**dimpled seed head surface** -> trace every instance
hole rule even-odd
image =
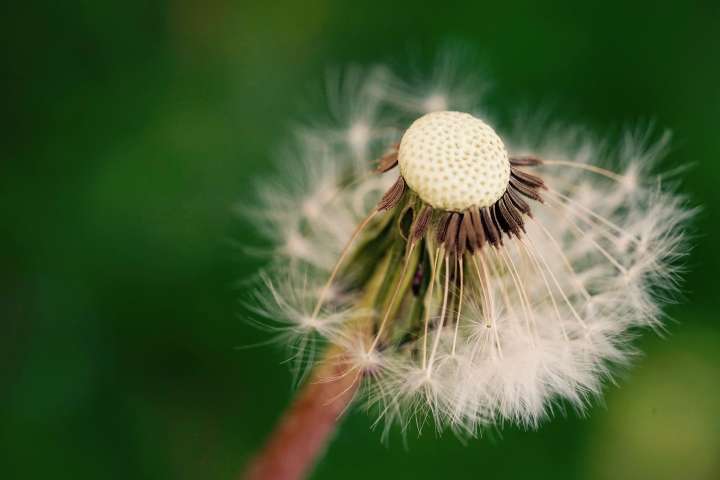
[[[510,177],[510,165],[508,155],[503,143],[493,129],[481,120],[466,113],[445,111],[426,114],[415,121],[403,135],[398,152],[398,160],[401,173],[410,188],[418,194],[420,198],[434,208],[461,212],[471,207],[486,207],[492,205],[505,193]]]

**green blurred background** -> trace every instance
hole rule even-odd
[[[507,122],[517,107],[551,105],[559,119],[586,124],[601,134],[649,117],[674,130],[677,142],[664,167],[692,164],[683,187],[704,210],[696,222],[697,234],[686,284],[687,301],[668,310],[674,319],[665,338],[647,335],[639,342],[646,353],[586,416],[562,415],[533,433],[510,428],[464,445],[450,435],[410,438],[406,449],[397,433],[386,446],[363,413],[353,411],[313,478],[322,479],[413,478],[720,479],[720,336],[717,291],[720,182],[720,8],[717,2],[453,2],[431,3],[403,1],[233,2],[229,0],[103,1],[11,3],[1,8],[0,37],[3,54],[3,137],[0,165],[0,478],[231,479],[259,446],[291,394],[290,377],[280,348],[235,349],[267,338],[243,322],[235,283],[263,265],[260,259],[243,256],[234,244],[259,243],[258,232],[231,212],[236,202],[252,202],[250,183],[272,171],[269,158],[319,90],[329,67],[387,61],[403,74],[413,66],[428,68],[437,51],[450,40],[474,50],[493,82],[490,105]]]

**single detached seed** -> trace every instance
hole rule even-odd
[[[415,121],[403,135],[398,152],[398,161],[401,173],[410,188],[418,194],[420,198],[434,208],[460,212],[472,207],[488,207],[495,203],[506,191],[510,177],[510,164],[507,152],[502,141],[492,128],[481,120],[467,113],[445,111],[426,114]],[[467,184],[468,188],[459,191],[454,185]],[[441,167],[451,165],[449,172]],[[437,139],[429,144],[426,139]]]

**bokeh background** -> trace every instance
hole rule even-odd
[[[409,438],[405,447],[398,434],[385,446],[362,412],[352,412],[313,479],[415,478],[720,479],[720,336],[718,309],[720,166],[720,7],[717,1],[487,2],[351,1],[87,0],[66,2],[9,2],[0,17],[2,124],[0,174],[0,477],[6,479],[232,479],[260,444],[291,396],[290,377],[280,348],[236,349],[267,338],[243,321],[236,284],[261,266],[264,260],[243,255],[236,245],[261,241],[253,227],[232,213],[237,202],[252,202],[251,182],[272,172],[270,158],[308,103],[320,89],[329,67],[387,62],[403,75],[412,68],[429,69],[436,52],[450,41],[472,49],[495,85],[488,100],[502,119],[521,106],[551,105],[560,120],[587,125],[600,134],[645,118],[675,131],[676,144],[664,167],[688,166],[682,187],[705,211],[698,217],[684,303],[667,309],[673,320],[664,339],[649,334],[639,341],[645,354],[586,416],[562,415],[532,433],[510,428],[464,445],[450,435]]]

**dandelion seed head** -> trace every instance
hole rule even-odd
[[[261,323],[288,346],[297,376],[318,363],[317,356],[330,347],[357,381],[362,402],[387,429],[397,423],[403,432],[430,424],[468,436],[508,422],[533,429],[556,411],[570,408],[584,412],[616,370],[634,357],[633,339],[645,328],[662,329],[662,304],[673,300],[680,281],[680,263],[687,252],[685,229],[695,211],[653,170],[667,149],[668,134],[654,142],[646,130],[634,130],[615,142],[600,140],[584,129],[519,119],[517,126],[499,134],[483,120],[463,112],[483,112],[482,119],[491,118],[478,102],[472,75],[450,69],[465,62],[444,63],[425,81],[404,82],[379,66],[366,75],[354,67],[346,77],[334,77],[329,103],[338,125],[300,128],[295,155],[282,156],[277,179],[259,188],[261,204],[251,215],[267,236],[271,260],[259,286],[253,310],[264,319]]]

